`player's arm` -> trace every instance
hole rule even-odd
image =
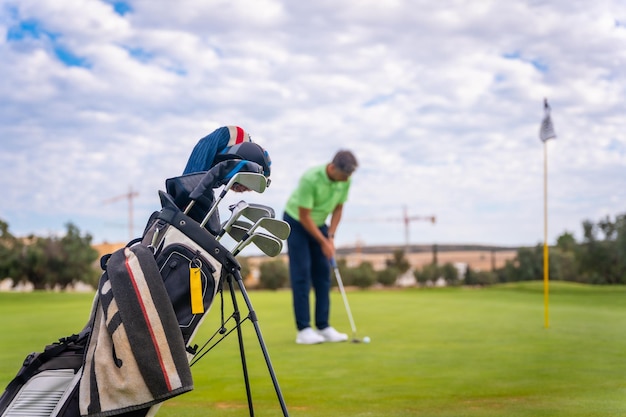
[[[314,222],[311,217],[311,209],[299,207],[299,218],[300,222],[307,232],[319,243],[325,256],[329,259],[333,258],[335,253],[335,249],[332,240],[327,238],[320,230],[319,228]]]
[[[336,231],[342,217],[343,205],[344,204],[338,204],[331,214],[331,218],[328,232],[330,239],[334,238]]]

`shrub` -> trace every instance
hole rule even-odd
[[[381,270],[377,272],[377,282],[385,286],[393,286],[395,283],[398,277],[401,273],[397,268],[393,267],[388,267],[388,268]]]
[[[264,289],[270,289],[275,290],[284,287],[288,283],[289,277],[289,272],[288,267],[285,262],[277,258],[276,260],[268,261],[261,263],[260,268],[259,288]]]

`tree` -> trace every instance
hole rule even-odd
[[[465,270],[464,285],[474,285],[483,286],[495,284],[498,282],[498,277],[496,273],[491,271],[475,271],[469,267]]]
[[[424,284],[430,281],[433,283],[441,276],[440,272],[440,268],[434,263],[424,265],[421,269],[417,269],[413,272],[416,279],[420,284]]]
[[[11,276],[14,280],[23,282],[30,281],[36,289],[42,289],[54,286],[58,284],[64,287],[73,282],[82,281],[93,284],[99,275],[99,271],[93,268],[93,262],[98,258],[98,252],[90,246],[92,237],[88,234],[82,236],[78,228],[69,222],[66,226],[67,230],[65,235],[61,238],[28,236],[24,241],[29,243],[22,243],[8,233],[8,227],[5,222],[0,222],[0,272],[5,276]]]
[[[557,248],[564,252],[575,252],[577,245],[577,243],[572,233],[568,232],[565,232],[557,238]]]
[[[401,274],[399,270],[395,267],[391,266],[377,272],[377,276],[376,281],[384,286],[389,287],[394,285],[398,278]]]
[[[250,275],[251,271],[249,261],[247,257],[242,257],[237,259],[240,265],[240,271],[241,277],[243,278],[244,282],[249,275]]]
[[[48,254],[49,244],[49,239],[36,238],[32,235],[29,239],[32,243],[24,247],[20,257],[20,271],[16,280],[23,282],[31,282],[36,289],[45,289],[47,276],[53,275],[49,270],[48,266],[49,252]]]
[[[540,279],[543,275],[543,246],[539,244],[532,248],[520,248],[516,258],[518,273],[515,281],[527,281]]]
[[[98,257],[97,251],[91,246],[92,236],[89,234],[81,235],[80,230],[76,226],[71,223],[66,223],[66,234],[58,241],[59,251],[57,277],[56,283],[64,287],[75,282],[81,281],[93,284],[99,275],[99,271],[94,271],[92,264]]]
[[[617,248],[613,237],[616,231],[616,227],[607,216],[596,225],[587,219],[583,223],[584,238],[580,253],[580,273],[584,282],[599,284],[613,284],[618,283],[622,280]],[[604,240],[598,239],[598,230],[604,234]]]
[[[20,273],[20,255],[22,252],[24,246],[20,240],[19,240],[9,232],[9,225],[0,219],[0,280],[9,277],[18,280]]]
[[[377,278],[377,274],[370,262],[364,262],[353,268],[347,267],[345,259],[340,259],[338,262],[338,266],[343,284],[346,286],[357,286],[361,288],[365,288],[374,284]],[[331,285],[336,285],[335,279]]]
[[[369,287],[375,283],[377,275],[373,267],[372,263],[368,262],[364,262],[355,268],[352,268],[352,284],[357,286],[360,288],[365,288]]]
[[[396,249],[392,255],[392,259],[386,260],[386,264],[388,268],[395,268],[399,273],[399,275],[404,273],[410,269],[410,264],[407,258],[406,258],[404,250],[400,249]]]
[[[283,287],[289,282],[289,273],[288,266],[280,259],[274,259],[276,260],[267,261],[260,264],[260,273],[259,288],[270,289],[275,290]]]
[[[440,272],[443,277],[447,283],[451,285],[455,285],[459,283],[459,273],[457,268],[451,263],[447,262],[440,268]]]

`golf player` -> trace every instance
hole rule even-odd
[[[330,261],[335,255],[334,237],[342,215],[343,205],[346,201],[351,183],[351,175],[359,165],[353,153],[347,150],[339,150],[330,163],[313,167],[306,171],[300,179],[298,185],[289,198],[286,205],[283,218],[291,227],[291,232],[287,240],[288,247],[290,280],[293,296],[293,305],[297,330],[296,344],[314,344],[326,342],[342,342],[348,339],[347,334],[341,333],[330,326],[329,321],[331,280],[330,275]],[[312,286],[315,296],[315,331],[311,326],[309,295]],[[325,223],[330,214],[330,225]]]

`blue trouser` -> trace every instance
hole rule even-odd
[[[287,240],[288,247],[290,279],[293,296],[293,305],[297,329],[301,330],[310,326],[310,311],[309,294],[312,285],[315,295],[315,326],[319,329],[329,328],[330,294],[331,283],[330,276],[330,264],[328,259],[323,253],[320,245],[306,230],[300,222],[285,213],[283,219],[291,226],[291,232]],[[326,237],[328,232],[328,227],[324,225],[319,228]]]

